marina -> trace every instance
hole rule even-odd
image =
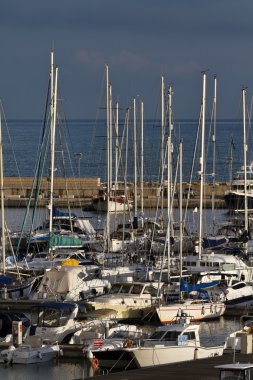
[[[0,121],[0,378],[6,380],[81,380],[90,379],[121,380],[150,379],[253,380],[253,169],[251,69],[252,4],[237,5],[235,1],[207,2],[204,7],[194,0],[175,2],[141,0],[118,4],[115,0],[101,1],[45,1],[35,5],[31,0],[20,3],[14,0],[1,8],[0,37],[2,41]]]

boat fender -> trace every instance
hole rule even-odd
[[[42,360],[42,355],[40,351],[39,352],[38,350],[37,355],[40,360]]]
[[[205,309],[203,304],[201,311],[201,314],[204,315],[205,313]]]
[[[123,343],[123,347],[126,348],[131,348],[133,345],[133,341],[129,339],[126,339]]]
[[[99,362],[97,358],[93,357],[91,363],[93,370],[97,370],[99,367]]]

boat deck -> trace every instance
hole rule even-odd
[[[185,362],[177,363],[166,365],[146,368],[144,369],[132,370],[108,374],[105,378],[108,380],[142,380],[140,379],[151,380],[157,378],[161,380],[175,379],[180,380],[215,380],[219,379],[219,369],[216,369],[215,366],[233,363],[233,354],[223,354],[225,355],[210,358]],[[242,354],[236,353],[235,362],[246,363],[253,363],[253,354]],[[101,376],[96,376],[92,379],[101,379]]]

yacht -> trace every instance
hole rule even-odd
[[[227,208],[231,211],[244,210],[245,198],[245,185],[244,180],[245,176],[244,165],[237,172],[231,184],[231,189],[226,192],[224,196],[225,203]],[[247,201],[248,209],[253,209],[253,161],[248,165],[246,165],[246,177],[247,197]]]

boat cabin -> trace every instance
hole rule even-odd
[[[253,364],[251,363],[235,363],[231,364],[227,364],[214,367],[220,369],[220,374],[219,379],[222,380],[248,380],[253,379]]]
[[[190,324],[189,318],[182,318],[182,320],[176,323],[169,325],[160,326],[153,332],[149,338],[145,340],[144,345],[146,347],[157,345],[164,345],[168,346],[173,345],[195,345],[200,343],[199,334],[199,325]]]
[[[31,320],[30,335],[38,335],[45,339],[54,340],[59,342],[66,341],[67,337],[70,338],[74,332],[78,330],[79,323],[75,320],[78,312],[78,305],[74,303],[60,302],[53,302],[45,302],[39,305],[32,308],[31,313]]]
[[[116,283],[112,285],[112,286],[109,293],[112,294],[133,296],[140,295],[149,295],[153,297],[157,297],[158,291],[157,287],[154,286],[150,283]]]

